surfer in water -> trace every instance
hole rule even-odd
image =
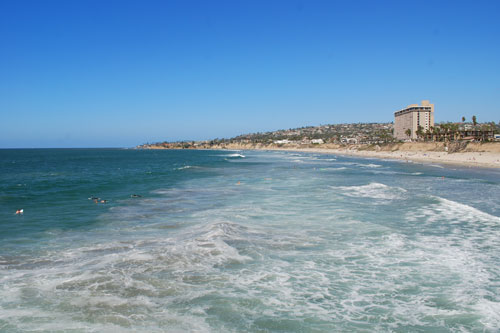
[[[19,209],[15,211],[17,212],[14,214],[18,215],[22,215],[24,211],[23,209]]]

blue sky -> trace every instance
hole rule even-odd
[[[167,140],[196,140],[235,136],[244,133],[332,123],[393,121],[393,111],[429,98],[436,106],[436,121],[457,121],[463,116],[469,119],[475,114],[479,121],[500,121],[500,1],[138,1],[54,1],[0,1],[0,148],[33,147],[128,147],[143,143]]]

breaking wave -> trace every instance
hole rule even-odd
[[[395,187],[391,187],[384,184],[378,183],[370,183],[370,184],[359,186],[343,186],[331,187],[339,191],[339,193],[345,196],[353,197],[394,200],[395,199],[401,199],[407,191],[403,188]]]
[[[437,202],[419,209],[413,212],[409,212],[406,218],[410,221],[424,221],[428,223],[444,222],[451,223],[462,223],[466,222],[471,223],[477,222],[496,225],[500,225],[500,217],[495,216],[487,213],[468,205],[451,200],[440,197],[433,196],[432,198],[437,201]]]

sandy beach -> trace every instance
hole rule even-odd
[[[371,158],[390,159],[404,160],[404,161],[421,163],[458,165],[468,167],[495,168],[500,168],[500,142],[476,143],[478,142],[464,143],[422,142],[410,142],[406,143],[399,143],[380,145],[347,145],[325,144],[316,146],[282,145],[270,144],[232,143],[228,143],[209,146],[202,145],[188,149],[209,149],[218,150],[222,149],[237,150],[271,150],[305,152],[311,152]],[[139,149],[179,149],[174,147],[167,147],[156,145],[150,145],[148,146],[140,146]]]
[[[500,142],[478,143],[469,143],[462,146],[454,146],[454,144],[439,142],[413,142],[411,143],[404,143],[390,144],[379,146],[357,145],[351,145],[343,146],[331,144],[325,144],[317,147],[292,145],[288,146],[280,146],[273,144],[268,145],[243,143],[230,143],[212,146],[200,146],[195,149],[222,149],[245,150],[272,150],[306,152],[311,152],[371,158],[390,159],[404,160],[404,161],[421,163],[458,165],[468,167],[495,168],[500,168]],[[141,147],[144,149],[171,149],[153,145],[148,147]]]
[[[442,164],[448,164],[472,167],[495,168],[500,168],[500,153],[490,152],[462,152],[456,153],[425,151],[373,151],[346,149],[299,148],[266,148],[263,150],[278,150],[291,151],[312,152],[334,154],[348,156],[364,157],[369,158],[392,159],[402,160],[421,163]]]

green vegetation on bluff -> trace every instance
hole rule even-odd
[[[198,141],[191,141],[161,142],[141,145],[136,148],[157,149],[193,149],[204,148],[208,149],[231,144],[288,146],[286,145],[305,146],[328,144],[344,145],[353,144],[365,144],[369,145],[394,143],[399,141],[393,137],[393,123],[357,123],[353,124],[335,124],[315,126],[310,126],[292,129],[253,133],[240,135],[232,138],[217,138],[212,140]],[[493,122],[479,124],[473,116],[473,122],[469,123],[464,122],[458,123],[440,123],[424,132],[421,127],[417,132],[418,141],[426,141],[441,142],[463,140],[490,141],[495,133],[500,133],[500,125]]]

